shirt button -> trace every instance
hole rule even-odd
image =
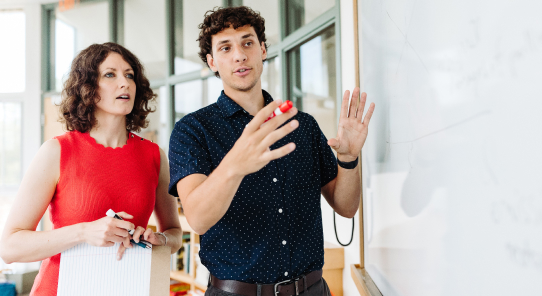
[[[273,178],[273,182],[277,182],[277,179],[275,178]]]
[[[283,245],[286,245],[287,242],[284,240],[282,242]]]
[[[281,209],[279,209],[278,212],[281,213],[284,211]]]
[[[285,272],[284,275],[287,276],[288,276],[288,272]]]

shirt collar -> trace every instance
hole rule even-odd
[[[241,111],[244,109],[222,91],[217,101],[217,104],[222,111],[225,117],[230,117],[236,113],[236,112]],[[265,106],[266,106],[273,101],[273,99],[269,93],[262,89],[262,93],[264,98],[264,102]]]

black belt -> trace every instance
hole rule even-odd
[[[210,281],[211,285],[221,290],[228,292],[245,296],[285,296],[298,295],[305,291],[309,287],[318,282],[322,277],[322,270],[316,270],[300,277],[284,281],[274,284],[251,284],[233,280],[221,280],[212,275],[211,274]]]

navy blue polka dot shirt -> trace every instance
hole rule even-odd
[[[291,142],[296,143],[296,149],[286,156],[271,162],[259,171],[244,177],[225,215],[200,238],[200,256],[202,262],[212,274],[222,280],[230,279],[251,283],[269,284],[293,278],[322,268],[324,263],[324,249],[321,207],[321,188],[337,176],[337,161],[315,119],[307,113],[299,112],[294,118],[299,121],[299,128],[271,146],[272,150]],[[169,187],[170,194],[178,196],[176,185],[182,178],[195,173],[209,175],[219,164],[241,135],[245,127],[254,117],[222,92],[217,102],[185,116],[176,123],[170,139],[169,157],[171,181]],[[274,100],[263,90],[265,106]]]

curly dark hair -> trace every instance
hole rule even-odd
[[[203,23],[199,24],[200,33],[198,38],[200,50],[199,55],[202,61],[207,65],[207,54],[212,55],[212,36],[231,26],[235,29],[248,25],[252,26],[256,33],[259,43],[264,42],[265,48],[268,48],[265,35],[265,19],[257,12],[246,6],[240,6],[236,7],[230,7],[226,8],[216,7],[212,10],[206,11]],[[217,70],[214,75],[219,78],[220,76]]]
[[[116,43],[109,42],[101,44],[94,44],[81,51],[75,58],[72,63],[68,78],[64,85],[62,93],[62,100],[60,104],[60,122],[65,124],[67,130],[70,131],[76,130],[83,133],[89,132],[97,123],[94,114],[96,103],[100,100],[98,92],[99,67],[109,54],[113,52],[120,54],[123,58],[132,68],[134,72],[134,81],[136,85],[136,93],[133,110],[126,117],[126,129],[130,131],[137,132],[148,126],[148,121],[146,118],[149,113],[154,112],[149,105],[149,102],[155,100],[157,96],[150,87],[149,81],[144,74],[144,68],[137,57],[127,49]]]

